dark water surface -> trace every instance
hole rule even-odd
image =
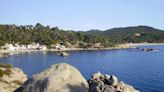
[[[33,74],[38,73],[45,69],[49,66],[56,63],[62,63],[62,62],[70,64],[74,66],[79,69],[83,76],[88,79],[92,73],[99,71],[102,73],[112,74],[116,75],[119,79],[124,81],[129,84],[133,85],[134,87],[142,92],[164,92],[164,46],[142,46],[139,48],[149,47],[161,49],[158,51],[150,52],[138,51],[134,49],[122,50],[116,50],[96,51],[78,51],[70,52],[68,57],[62,57],[57,55],[57,53],[51,52],[44,54],[40,52],[27,53],[20,55],[15,55],[5,58],[0,58],[0,63],[8,63],[12,64],[16,67],[23,69],[23,71],[29,76],[27,77],[31,77]]]

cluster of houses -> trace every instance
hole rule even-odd
[[[41,45],[38,43],[32,42],[31,44],[27,45],[12,44],[7,43],[3,46],[1,46],[2,51],[3,50],[12,51],[20,51],[23,50],[21,51],[30,50],[28,51],[32,50],[36,50],[45,51],[47,50],[47,46],[45,45]],[[66,50],[66,47],[62,44],[64,43],[59,43],[55,45],[51,45],[51,48],[57,50]]]
[[[37,43],[32,43],[28,45],[24,45],[14,44],[15,45],[6,43],[5,45],[1,47],[3,50],[13,51],[26,50],[39,50],[43,51],[47,50],[47,47],[45,45],[41,45]]]

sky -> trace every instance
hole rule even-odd
[[[144,25],[153,27],[161,29],[164,29],[164,0],[0,0],[0,24],[7,24],[26,25],[30,24],[35,25],[36,23],[40,23],[46,26],[47,25],[51,25],[49,26],[54,27],[58,26],[60,29],[71,30],[84,31],[92,29],[96,29],[103,30],[112,28],[117,27],[122,27],[133,26]]]

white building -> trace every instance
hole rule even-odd
[[[3,47],[4,48],[7,50],[12,51],[16,50],[16,48],[11,44],[6,43]]]

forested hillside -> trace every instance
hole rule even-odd
[[[38,22],[35,26],[29,25],[22,26],[10,25],[0,25],[0,44],[1,46],[5,44],[6,43],[13,43],[26,44],[30,44],[31,42],[35,42],[46,45],[50,45],[55,44],[61,42],[68,43],[73,45],[76,44],[80,44],[83,48],[84,44],[86,48],[96,43],[102,43],[100,44],[104,47],[114,46],[113,45],[121,43],[134,42],[151,42],[149,43],[157,42],[161,43],[164,42],[164,31],[150,27],[146,26],[127,27],[125,28],[115,28],[103,31],[97,30],[83,31],[63,30],[62,30],[57,27],[51,28],[48,26],[44,26],[39,23]]]

